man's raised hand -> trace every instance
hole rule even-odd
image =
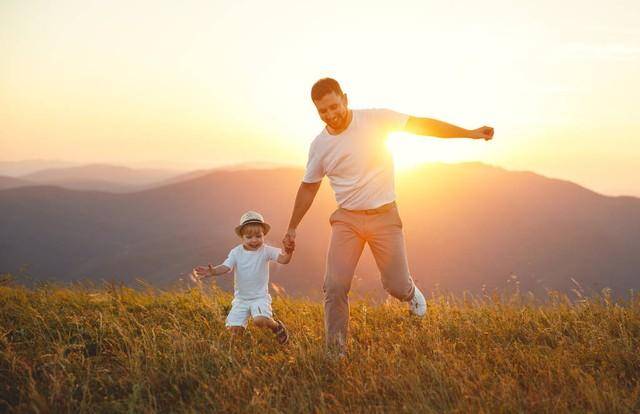
[[[483,126],[483,127],[473,130],[470,131],[469,138],[476,139],[483,139],[487,141],[492,139],[494,134],[494,129],[491,127],[487,126]]]

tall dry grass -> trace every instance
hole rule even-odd
[[[555,293],[543,305],[523,295],[456,298],[440,296],[430,300],[428,315],[422,319],[409,316],[403,303],[391,302],[375,307],[359,301],[352,306],[350,352],[345,359],[327,357],[323,347],[322,305],[302,300],[275,298],[274,310],[289,326],[293,338],[287,347],[280,347],[269,333],[250,328],[245,336],[233,338],[224,328],[224,319],[232,297],[219,291],[144,292],[113,286],[102,289],[47,287],[34,289],[0,286],[0,411],[33,412],[261,412],[370,412],[640,412],[640,297],[634,294],[626,302],[614,303],[607,295],[573,302]]]

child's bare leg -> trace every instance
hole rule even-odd
[[[271,318],[260,316],[256,316],[253,320],[253,324],[258,327],[263,328],[268,328],[272,330],[273,331],[279,326],[273,318]]]
[[[274,320],[273,318],[261,316],[256,316],[253,320],[254,325],[261,328],[268,328],[275,334],[276,338],[280,344],[284,344],[288,342],[289,336],[286,328],[282,322]]]

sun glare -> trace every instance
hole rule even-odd
[[[391,133],[387,141],[387,146],[393,156],[396,168],[399,170],[406,170],[424,163],[431,162],[460,162],[480,160],[481,158],[480,148],[474,142],[466,140],[456,140],[438,139],[418,136],[406,133]]]

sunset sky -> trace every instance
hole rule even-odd
[[[288,1],[57,1],[3,0],[0,4],[0,162],[39,158],[71,161],[195,168],[253,161],[304,165],[309,142],[323,128],[308,95],[311,84],[320,77],[333,76],[342,83],[353,108],[386,107],[417,116],[435,117],[470,129],[489,124],[497,130],[494,142],[448,141],[401,135],[390,137],[398,168],[405,169],[422,162],[479,161],[511,169],[526,170],[573,181],[605,194],[640,195],[640,7],[639,1],[540,1],[536,2],[488,1],[435,2],[422,0],[385,2],[332,0],[320,2]]]

